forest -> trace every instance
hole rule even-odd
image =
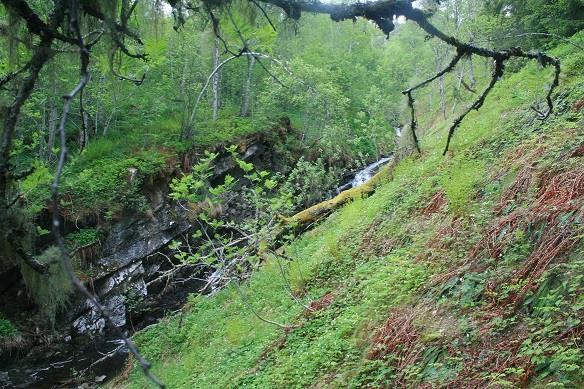
[[[83,0],[0,0],[0,388],[582,388],[584,379],[584,0]]]

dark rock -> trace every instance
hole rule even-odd
[[[185,211],[178,207],[174,207],[167,204],[156,209],[150,218],[136,218],[126,220],[113,226],[103,246],[105,256],[97,262],[98,270],[97,278],[107,275],[131,263],[141,259],[155,252],[167,244],[173,239],[190,229],[191,225],[186,216]]]

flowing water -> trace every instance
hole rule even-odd
[[[48,355],[42,355],[43,359],[36,362],[23,360],[16,362],[6,370],[0,372],[0,388],[66,388],[77,387],[76,378],[81,377],[82,382],[92,382],[96,384],[112,377],[124,367],[128,352],[122,340],[116,339],[110,339],[79,346],[70,346],[61,351],[55,351]]]
[[[371,178],[378,172],[380,168],[391,160],[391,157],[387,157],[379,160],[369,165],[362,170],[357,173],[351,182],[351,187],[356,187],[361,185],[368,181]]]
[[[392,157],[391,156],[382,158],[377,161],[370,164],[361,170],[355,173],[351,179],[340,186],[336,188],[336,194],[338,194],[345,190],[346,190],[362,185],[375,175],[380,169],[382,167],[390,161],[391,161]]]
[[[124,343],[121,339],[106,336],[93,339],[82,338],[70,339],[66,341],[56,342],[48,347],[38,347],[32,350],[28,356],[20,359],[0,361],[0,388],[92,388],[114,377],[121,372],[125,366],[129,355]],[[201,281],[189,283],[158,300],[156,304],[156,310],[148,311],[144,316],[135,318],[132,328],[126,329],[131,336],[133,329],[140,330],[159,321],[166,313],[174,311],[184,305],[189,294],[199,292],[203,286]]]

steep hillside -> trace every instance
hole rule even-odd
[[[180,313],[136,335],[141,350],[154,363],[154,371],[170,388],[249,387],[424,387],[447,385],[454,387],[582,387],[584,383],[584,249],[582,224],[584,199],[584,76],[584,52],[566,44],[555,51],[564,64],[561,85],[556,96],[556,113],[545,122],[537,121],[529,105],[541,93],[544,77],[534,64],[508,77],[497,86],[480,111],[470,115],[457,132],[450,155],[441,157],[448,122],[439,122],[422,137],[423,154],[400,161],[390,182],[381,183],[374,195],[348,204],[282,250],[282,256],[269,258],[245,285],[228,287],[211,296],[194,296]],[[148,387],[138,367],[130,366],[112,386]]]

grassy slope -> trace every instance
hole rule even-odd
[[[581,220],[583,156],[568,158],[568,153],[584,144],[583,115],[570,108],[584,96],[584,78],[579,74],[584,65],[584,55],[564,46],[555,53],[566,58],[557,114],[544,123],[535,120],[529,107],[548,75],[531,66],[501,82],[479,113],[469,116],[457,133],[451,156],[441,158],[446,122],[434,130],[435,136],[425,136],[424,156],[405,160],[399,164],[393,181],[383,184],[373,196],[349,204],[285,249],[293,261],[284,264],[293,291],[315,310],[309,313],[287,294],[276,258],[266,263],[243,289],[247,304],[236,288],[228,288],[211,297],[193,297],[182,316],[170,317],[135,337],[145,355],[154,362],[154,372],[170,387],[285,387],[408,386],[449,383],[458,387],[481,386],[520,386],[528,383],[573,387],[584,384],[581,317],[584,313],[584,268]],[[144,387],[148,386],[136,367],[116,386]],[[262,316],[289,326],[286,330],[258,320],[246,305],[251,303]]]

